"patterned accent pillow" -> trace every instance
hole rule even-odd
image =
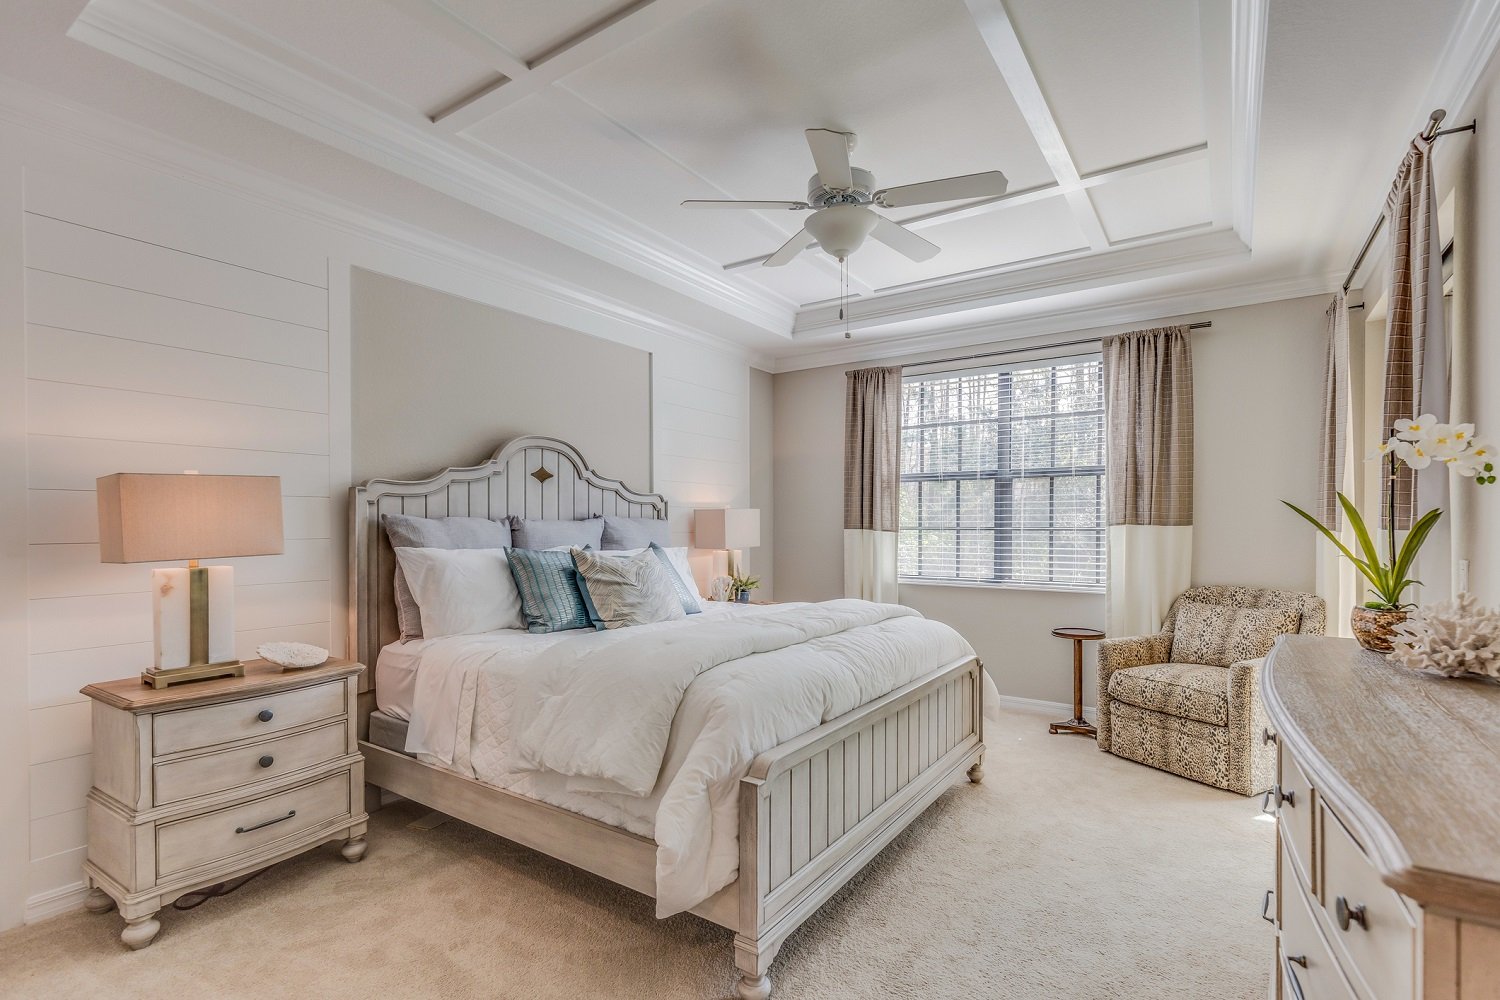
[[[1284,609],[1257,609],[1188,602],[1181,602],[1178,607],[1170,655],[1173,663],[1194,663],[1227,667],[1238,661],[1255,659],[1266,655],[1279,635],[1297,632],[1301,616],[1295,611]]]
[[[502,549],[512,546],[512,534],[509,519],[496,520],[460,516],[429,518],[400,514],[383,514],[380,519],[393,548],[411,547],[445,549]],[[423,635],[419,608],[404,572],[398,560],[394,575],[394,595],[401,641],[419,638]]]
[[[564,550],[532,550],[513,548],[507,553],[511,571],[519,592],[527,631],[536,634],[595,627],[580,591],[579,578],[571,554]]]
[[[571,555],[580,577],[579,585],[597,628],[615,629],[685,618],[683,601],[672,581],[675,574],[664,558],[649,550],[630,556],[614,556],[573,547]]]
[[[701,603],[687,562],[685,548],[668,550],[652,541],[649,549],[666,567],[675,590],[682,603],[683,611],[689,615],[702,613]]]

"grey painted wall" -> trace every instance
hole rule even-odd
[[[535,433],[561,438],[576,446],[600,473],[642,490],[652,491],[651,355],[646,352],[372,272],[355,269],[352,281],[352,464],[355,483],[374,477],[421,478],[449,466],[473,464],[489,456],[500,443],[517,435]]]
[[[1195,315],[1214,324],[1194,334],[1196,487],[1193,574],[1196,583],[1230,582],[1312,589],[1314,576],[1314,539],[1278,501],[1311,502],[1316,486],[1317,428],[1321,411],[1324,297],[1312,297]],[[842,595],[842,439],[845,372],[856,364],[777,374],[774,389],[774,488],[777,516],[773,535],[780,600],[824,600]],[[1054,702],[1072,701],[1071,644],[1049,636],[1053,627],[1065,625],[1104,627],[1104,595],[1025,589],[904,584],[900,601],[963,632],[990,670],[1002,694]],[[1085,701],[1093,704],[1093,652],[1090,648],[1085,673]]]

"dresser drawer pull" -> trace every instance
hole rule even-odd
[[[1263,745],[1269,745],[1279,743],[1278,735],[1267,728],[1263,728]]]
[[[261,768],[270,768],[274,763],[274,757],[271,755],[264,755],[258,759],[258,763]]]
[[[257,715],[257,719],[262,722],[268,722],[272,720],[275,714],[269,709],[262,709]]]
[[[1348,931],[1351,923],[1356,923],[1364,929],[1369,931],[1365,905],[1359,904],[1351,907],[1344,896],[1337,896],[1335,906],[1336,918],[1341,930]]]
[[[1295,1000],[1306,1000],[1293,965],[1299,965],[1305,969],[1307,965],[1306,955],[1302,956],[1287,956],[1284,967],[1292,996]]]
[[[1283,791],[1279,785],[1275,785],[1273,789],[1276,794],[1276,799],[1278,806],[1283,803],[1289,807],[1295,808],[1296,804],[1295,799],[1295,790],[1291,791]]]
[[[1275,889],[1267,889],[1265,895],[1262,910],[1260,915],[1262,919],[1273,924],[1276,922],[1274,917],[1270,916],[1270,910],[1271,902],[1275,892]]]
[[[284,816],[279,817],[248,827],[238,827],[235,831],[236,834],[243,834],[259,830],[293,818],[296,814],[296,810],[291,810]]]

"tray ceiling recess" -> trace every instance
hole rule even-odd
[[[972,324],[989,311],[1248,259],[1267,0],[1163,0],[1150,4],[1100,4],[1091,0],[860,0],[636,0],[90,0],[70,30],[70,36],[432,187],[725,313],[787,347],[841,337],[839,262],[824,253],[799,253],[815,241],[802,226],[831,206],[796,197],[809,189],[807,131],[858,134],[856,165],[876,169],[888,194],[928,180],[1003,172],[1006,187],[953,188],[951,200],[856,197],[863,211],[881,207],[872,236],[848,260],[849,326],[874,338]],[[815,210],[686,211],[681,203],[790,196]],[[773,268],[777,246],[795,261]]]

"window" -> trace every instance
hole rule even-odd
[[[1096,356],[906,377],[903,385],[899,574],[910,579],[962,582],[1031,584],[1100,591],[1104,584],[1104,425],[1101,362]]]

